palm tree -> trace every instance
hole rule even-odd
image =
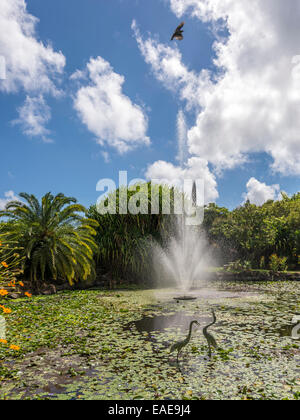
[[[48,192],[39,203],[37,197],[21,192],[20,197],[26,202],[14,201],[7,204],[5,209],[0,212],[0,217],[6,217],[6,222],[2,226],[8,238],[17,241],[25,257],[24,266],[24,274],[38,289],[40,280],[44,281],[48,279],[66,278],[71,285],[75,282],[93,277],[95,273],[93,256],[97,249],[94,239],[96,233],[95,228],[99,225],[96,221],[85,217],[86,210],[83,206],[78,204],[76,198],[66,197],[61,193],[55,196]]]

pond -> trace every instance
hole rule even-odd
[[[50,297],[35,298],[31,304],[33,313],[28,312],[26,316],[39,325],[44,311],[44,320],[49,319],[52,323],[28,343],[24,341],[26,349],[23,354],[4,363],[2,369],[13,369],[12,377],[4,374],[1,383],[1,398],[70,399],[270,399],[300,399],[300,367],[299,334],[293,334],[295,327],[294,316],[300,314],[299,302],[300,292],[300,283],[213,283],[202,290],[193,292],[198,299],[189,301],[175,301],[173,290],[120,291],[112,292],[86,291],[67,293]],[[196,319],[200,325],[193,330],[190,343],[184,350],[177,365],[176,354],[169,351],[171,345],[187,336],[189,323]],[[203,327],[212,321],[211,308],[215,311],[217,322],[208,330],[216,339],[218,346],[209,358],[207,342],[202,332]],[[25,303],[15,302],[15,312],[24,310]],[[52,328],[56,334],[48,340]],[[11,325],[16,334],[18,327]]]

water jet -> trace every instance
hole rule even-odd
[[[171,215],[171,227],[168,231],[163,246],[156,244],[153,250],[153,266],[159,280],[159,286],[170,286],[175,287],[176,291],[174,292],[173,299],[180,301],[196,300],[197,296],[190,291],[199,289],[203,287],[208,276],[208,268],[211,264],[210,249],[201,225],[190,225],[191,214],[198,214],[197,199],[197,186],[194,180],[192,187],[190,198],[183,198],[188,204],[183,206],[190,209],[188,216],[184,210],[182,215]]]

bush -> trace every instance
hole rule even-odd
[[[18,277],[23,273],[23,269],[24,257],[22,258],[20,254],[22,251],[15,242],[9,241],[6,234],[1,231],[4,225],[0,225],[0,288],[1,287],[9,285],[10,287],[16,283]]]
[[[88,213],[89,217],[95,219],[98,223],[96,240],[99,250],[97,257],[97,267],[101,270],[109,274],[108,278],[111,278],[113,283],[125,281],[138,283],[151,282],[152,276],[152,268],[151,249],[154,242],[163,243],[162,232],[168,233],[170,225],[170,216],[162,214],[162,207],[165,202],[165,197],[170,197],[171,213],[172,213],[174,194],[174,189],[167,186],[151,185],[150,182],[139,187],[135,186],[131,189],[122,188],[110,193],[107,198],[98,203],[98,210],[96,206],[91,206]],[[147,199],[142,201],[144,208],[140,207],[141,213],[135,214],[128,212],[128,214],[121,214],[119,200],[121,193],[127,196],[128,203],[136,193],[137,188]],[[152,190],[155,191],[159,198],[159,208],[157,214],[151,214],[151,208]],[[98,211],[99,207],[107,206],[109,202],[114,204],[116,214],[104,214]]]
[[[265,257],[263,255],[260,260],[260,269],[265,269],[266,265],[265,261]]]
[[[278,254],[272,254],[270,257],[269,262],[269,266],[271,271],[274,272],[283,271],[287,271],[288,267],[287,262],[288,258],[286,257],[280,257],[276,255]]]
[[[9,315],[12,311],[6,305],[8,299],[7,298],[9,294],[8,289],[17,289],[17,286],[22,287],[24,286],[21,281],[17,282],[17,276],[22,273],[22,259],[19,254],[19,250],[15,243],[7,241],[7,237],[2,233],[0,236],[0,334],[0,351],[7,348],[14,351],[19,351],[20,347],[14,344],[8,344],[5,333],[5,320],[1,317]],[[26,293],[27,298],[32,296],[28,293]]]
[[[231,262],[223,267],[227,270],[225,271],[238,271],[249,270],[253,267],[252,266],[250,261],[246,261],[236,260],[238,261]]]

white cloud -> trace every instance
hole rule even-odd
[[[111,162],[111,159],[109,153],[106,151],[102,151],[101,153],[105,163],[107,163],[107,164]]]
[[[147,179],[151,180],[152,179],[162,180],[171,185],[179,186],[183,180],[194,180],[198,179],[204,181],[204,196],[205,204],[214,201],[218,198],[217,183],[214,175],[210,172],[207,161],[198,157],[194,157],[189,159],[184,167],[175,166],[171,163],[163,161],[158,161],[148,167],[146,174]]]
[[[8,191],[4,193],[4,197],[6,198],[0,198],[0,210],[4,210],[6,205],[7,204],[11,201],[20,201],[18,197],[17,197],[13,191]]]
[[[279,199],[280,186],[276,184],[276,185],[269,186],[264,183],[259,181],[253,177],[251,177],[246,186],[248,191],[243,196],[245,203],[248,199],[251,204],[255,204],[259,206],[265,203],[266,201]]]
[[[198,75],[194,72],[188,69],[182,62],[182,57],[180,52],[176,46],[173,48],[166,46],[151,38],[144,40],[135,21],[132,21],[132,28],[140,50],[145,60],[150,66],[156,78],[169,90],[173,92],[178,97],[185,102],[187,109],[201,108],[201,101],[205,99],[202,95],[204,88],[210,85],[209,73],[205,70]],[[181,166],[176,166],[171,163],[164,161],[158,161],[150,165],[146,172],[147,179],[159,179],[170,184],[179,186],[184,179],[203,179],[205,187],[205,203],[214,201],[218,198],[217,183],[214,175],[210,172],[207,160],[197,157],[192,157],[187,161],[188,150],[187,149],[187,127],[183,110],[179,110],[177,117],[178,157]]]
[[[23,133],[31,137],[37,136],[42,138],[44,142],[52,142],[48,137],[50,132],[45,126],[51,118],[51,112],[49,107],[44,100],[43,96],[35,97],[31,97],[27,96],[24,105],[18,109],[19,114],[19,118],[12,123],[15,124],[21,124]]]
[[[132,29],[140,50],[145,60],[150,66],[156,78],[168,89],[174,92],[181,100],[185,101],[188,109],[190,109],[195,106],[199,107],[204,99],[202,93],[211,83],[209,76],[209,72],[207,70],[203,70],[199,75],[193,71],[189,70],[182,62],[182,56],[176,45],[172,48],[164,45],[153,39],[149,38],[144,40],[142,36],[135,20],[132,23]]]
[[[26,7],[26,2],[23,0],[1,0],[0,19],[0,55],[4,56],[6,64],[6,79],[0,85],[1,90],[10,93],[23,89],[28,92],[38,92],[58,94],[58,90],[53,79],[57,73],[62,73],[65,65],[65,58],[61,52],[54,52],[53,48],[49,45],[45,45],[37,39],[35,29],[38,19],[27,12]]]
[[[265,152],[273,157],[272,169],[283,174],[300,174],[300,48],[299,44],[300,32],[300,2],[285,3],[280,0],[253,0],[248,2],[232,0],[170,0],[171,9],[180,18],[185,12],[204,22],[208,22],[216,27],[220,21],[227,27],[228,39],[217,37],[214,46],[216,57],[214,64],[219,71],[217,75],[204,70],[198,75],[183,64],[181,53],[177,49],[165,46],[152,39],[143,40],[135,24],[133,26],[139,47],[147,63],[151,65],[155,77],[170,89],[178,90],[180,99],[185,99],[190,107],[194,106],[198,114],[195,126],[188,133],[189,152],[193,155],[200,156],[210,162],[219,170],[236,166],[247,160],[248,153]]]
[[[187,143],[186,145],[187,137],[187,126],[185,116],[182,110],[181,109],[178,113],[177,118],[177,129],[178,149],[178,154],[177,158],[181,165],[181,166],[186,162],[187,156]]]
[[[11,93],[24,92],[31,97],[40,97],[47,94],[57,97],[62,93],[58,86],[60,76],[63,72],[66,61],[64,55],[60,52],[55,52],[51,45],[45,45],[39,40],[35,29],[38,19],[27,12],[25,0],[1,0],[0,17],[0,55],[5,59],[5,79],[0,81],[0,91],[7,93]],[[39,100],[42,108],[39,112],[42,113],[44,106],[43,100]],[[35,100],[35,108],[39,102]],[[27,107],[29,103],[25,103],[23,107]],[[26,126],[27,121],[23,122]]]
[[[147,117],[142,108],[131,101],[122,91],[122,86],[125,81],[124,77],[114,72],[109,63],[100,56],[95,59],[91,58],[86,68],[85,72],[76,72],[71,78],[78,80],[80,77],[89,78],[89,84],[85,86],[81,85],[76,93],[74,100],[74,106],[81,120],[96,137],[99,144],[104,145],[105,143],[123,153],[128,151],[140,145],[150,145],[150,139],[146,135],[148,124]]]

